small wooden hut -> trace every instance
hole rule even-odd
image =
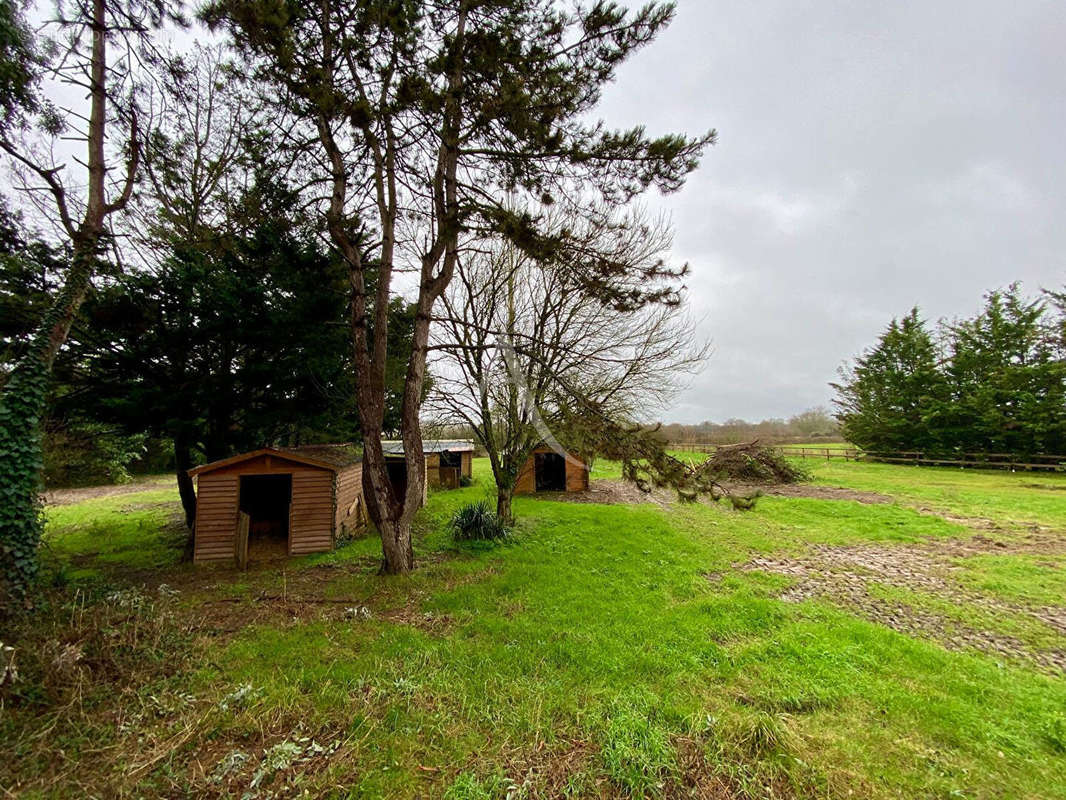
[[[541,445],[536,448],[519,471],[515,486],[515,494],[522,494],[546,491],[563,492],[575,492],[584,491],[589,488],[589,468],[585,459],[569,453],[564,456],[547,445]]]
[[[189,471],[197,483],[197,505],[194,532],[194,562],[232,559],[237,552],[238,534],[242,522],[248,526],[248,554],[252,558],[275,554],[295,555],[332,550],[338,538],[366,523],[362,486],[361,449],[350,445],[311,445],[291,448],[264,448],[200,466]]]
[[[472,474],[472,459],[475,447],[471,441],[463,440],[423,440],[423,450],[426,460],[426,483],[428,487],[452,489],[458,488],[462,477],[470,478]],[[403,461],[404,449],[402,441],[382,441],[387,462],[392,461],[402,465]]]

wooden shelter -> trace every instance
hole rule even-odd
[[[470,478],[472,474],[472,459],[475,448],[473,442],[466,440],[423,440],[423,450],[426,460],[426,483],[428,487],[452,489],[458,488],[462,477]],[[387,463],[392,460],[402,465],[404,452],[403,441],[382,441]]]
[[[522,494],[546,491],[569,492],[586,491],[589,487],[589,468],[585,459],[569,453],[564,456],[547,445],[541,445],[535,449],[520,470],[515,485],[515,494]]]
[[[197,482],[197,505],[194,532],[194,562],[239,559],[244,545],[244,556],[295,555],[332,550],[338,538],[366,523],[362,486],[361,449],[350,445],[312,445],[292,448],[264,448],[200,466],[188,471]]]

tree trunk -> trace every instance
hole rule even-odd
[[[0,503],[0,554],[6,591],[13,596],[23,597],[36,576],[38,567],[37,550],[43,530],[40,499],[42,456],[42,438],[41,425],[53,363],[60,348],[66,339],[75,316],[88,290],[95,252],[95,242],[84,243],[76,250],[64,285],[38,327],[24,356],[17,362],[0,394],[0,485],[5,491],[4,502]]]
[[[90,109],[87,125],[87,179],[83,220],[76,229],[62,188],[49,170],[34,168],[51,187],[60,221],[71,239],[72,259],[64,283],[31,340],[28,352],[17,362],[0,394],[0,487],[5,493],[0,509],[0,564],[7,593],[24,598],[38,571],[37,551],[43,529],[39,492],[42,455],[41,421],[55,357],[67,338],[74,318],[88,291],[105,228],[105,217],[125,207],[132,193],[139,157],[136,117],[132,116],[126,179],[121,195],[109,205],[106,198],[107,165],[104,151],[107,137],[107,43],[110,30],[105,0],[94,0],[88,14],[92,33],[88,67]]]
[[[196,508],[196,497],[191,476],[187,472],[193,467],[191,449],[186,434],[178,434],[174,440],[176,471],[176,478],[187,527],[192,528],[195,520]]]
[[[191,448],[186,434],[180,433],[175,436],[174,441],[176,472],[176,479],[185,518],[185,523],[189,530],[183,556],[183,561],[191,561],[194,555],[195,538],[194,533],[194,527],[196,511],[196,497],[192,479],[188,472],[192,465]]]
[[[501,522],[508,526],[513,525],[513,516],[511,507],[513,495],[513,487],[498,486],[497,493],[497,516]]]
[[[380,570],[381,574],[405,574],[414,568],[413,544],[411,534],[411,521],[414,515],[404,513],[404,498],[397,498],[389,479],[380,442],[380,435],[371,436],[369,441],[364,440],[363,491],[368,518],[373,522],[381,537],[383,558]],[[407,481],[412,482],[410,474]]]
[[[400,521],[384,520],[383,530],[381,530],[381,536],[383,548],[383,562],[380,570],[382,574],[405,574],[413,570],[415,566],[411,533],[411,526],[409,521],[404,524]]]

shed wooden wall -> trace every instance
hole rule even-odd
[[[430,453],[426,455],[426,481],[427,485],[434,488],[439,487],[441,482],[440,475],[440,455],[436,453]]]
[[[542,447],[536,449],[522,466],[516,479],[515,494],[536,493],[535,470],[535,454],[553,452],[550,447]],[[583,464],[577,464],[568,459],[565,464],[566,476],[566,492],[573,492],[583,491],[589,489],[589,476],[587,467]]]
[[[293,469],[293,490],[290,520],[289,555],[298,555],[332,550],[334,543],[334,487],[335,473],[329,470],[303,466]]]
[[[436,453],[426,454],[427,484],[432,487],[436,488],[442,485],[440,469],[440,454]],[[463,476],[472,477],[472,453],[468,451],[459,453],[461,460],[459,475]]]
[[[241,475],[292,474],[292,495],[290,513],[288,553],[294,555],[331,550],[333,546],[335,508],[334,503],[334,473],[329,469],[291,462],[276,456],[265,455],[212,470],[197,477],[197,514],[194,531],[195,537],[194,562],[233,559],[239,503],[239,483]]]
[[[575,492],[584,491],[589,488],[589,471],[587,465],[582,461],[581,465],[568,462],[566,466],[566,484],[568,492]]]
[[[532,453],[519,471],[516,481],[514,490],[516,494],[533,493],[536,491],[535,477],[535,457]]]
[[[197,477],[197,506],[194,527],[194,562],[233,559],[236,533],[239,492],[239,477],[232,473],[211,472]]]
[[[337,473],[336,494],[336,514],[334,522],[335,536],[339,537],[344,533],[350,534],[356,529],[366,524],[366,511],[363,503],[362,474],[362,465],[358,463],[342,469]]]

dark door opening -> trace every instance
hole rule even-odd
[[[565,458],[557,453],[535,453],[535,485],[536,491],[566,491],[566,465]]]
[[[439,481],[442,487],[450,489],[458,488],[461,471],[461,466],[462,462],[461,453],[456,453],[446,450],[439,453]]]
[[[407,476],[406,463],[403,457],[397,458],[386,458],[386,466],[389,479],[396,497],[402,499],[405,495],[407,487]]]
[[[279,474],[275,475],[248,475],[240,477],[240,490],[239,509],[250,516],[248,549],[250,557],[265,558],[273,556],[283,556],[288,554],[289,522],[292,487],[292,474]]]

